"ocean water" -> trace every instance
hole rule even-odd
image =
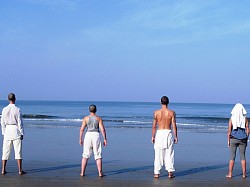
[[[160,103],[148,102],[88,102],[66,101],[17,101],[16,105],[21,108],[23,116],[23,121],[26,127],[35,128],[80,128],[83,116],[88,115],[88,107],[91,103],[97,105],[97,114],[102,117],[106,128],[152,128],[153,112],[161,107]],[[170,103],[169,108],[175,111],[178,129],[180,131],[209,132],[207,133],[223,132],[227,132],[228,121],[230,117],[230,113],[234,105],[232,104],[209,104],[187,103]],[[8,105],[8,101],[0,101],[0,111],[4,106]],[[244,105],[247,111],[250,111],[250,105]]]

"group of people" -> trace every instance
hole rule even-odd
[[[176,116],[175,112],[168,108],[169,101],[168,97],[164,96],[161,99],[161,105],[162,107],[154,112],[154,116],[152,128],[152,138],[151,140],[154,145],[155,154],[154,163],[154,178],[159,178],[160,172],[164,165],[169,178],[174,178],[173,172],[175,171],[174,164],[174,144],[178,143]],[[16,99],[15,94],[11,93],[8,95],[9,105],[2,110],[1,124],[3,137],[2,160],[2,174],[6,174],[6,168],[7,160],[9,160],[12,146],[13,145],[15,153],[15,159],[17,159],[19,175],[22,175],[26,173],[22,170],[22,143],[24,132],[21,110],[15,104]],[[105,128],[101,117],[96,115],[97,109],[96,105],[89,105],[89,112],[91,113],[83,118],[79,136],[79,143],[83,148],[81,168],[80,176],[84,176],[88,160],[94,152],[94,158],[95,158],[99,176],[103,178],[102,165],[102,144],[100,135],[100,131],[103,137],[103,145],[107,147],[107,140]],[[235,160],[237,147],[239,149],[243,175],[244,179],[246,176],[246,160],[245,155],[249,133],[249,128],[248,121],[246,117],[247,112],[242,104],[238,103],[234,107],[231,113],[232,115],[229,121],[228,130],[228,145],[230,149],[229,174],[225,176],[231,179]],[[87,129],[83,141],[83,135],[87,127]]]

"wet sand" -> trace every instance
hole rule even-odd
[[[7,174],[0,177],[0,186],[37,186],[35,187],[44,186],[48,187],[53,186],[117,186],[121,187],[126,186],[207,186],[250,186],[250,177],[242,180],[242,175],[239,158],[237,157],[235,165],[234,174],[232,179],[227,179],[225,176],[228,170],[229,151],[226,144],[226,133],[215,133],[179,132],[179,142],[175,147],[175,166],[176,170],[174,179],[168,179],[167,172],[163,170],[159,179],[153,179],[153,167],[154,151],[151,142],[151,129],[125,128],[107,128],[108,146],[103,149],[103,171],[106,176],[102,178],[98,177],[96,166],[93,158],[90,159],[87,168],[85,177],[79,177],[82,148],[78,143],[79,128],[36,128],[26,128],[26,134],[24,138],[24,152],[23,169],[28,173],[22,176],[18,175],[16,162],[13,156],[7,164]],[[249,164],[247,164],[247,174],[250,175]],[[250,156],[247,149],[246,156],[248,160]]]

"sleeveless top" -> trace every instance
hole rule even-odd
[[[87,132],[99,132],[99,123],[96,118],[96,116],[90,116],[89,119],[88,123],[87,121],[87,125],[88,129]]]

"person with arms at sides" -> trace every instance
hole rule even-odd
[[[13,145],[15,153],[15,159],[17,160],[19,173],[21,175],[26,173],[22,170],[22,143],[24,132],[22,118],[21,110],[17,107],[16,107],[15,103],[16,99],[15,94],[11,93],[8,95],[9,105],[5,107],[2,111],[1,123],[3,139],[2,160],[2,172],[3,176],[6,172],[6,168],[7,160],[9,160],[10,155],[12,146]]]
[[[79,142],[82,147],[83,145],[82,163],[80,176],[84,176],[88,160],[93,152],[94,153],[94,157],[96,161],[97,169],[98,169],[99,177],[103,177],[104,176],[102,170],[102,148],[100,136],[100,131],[101,131],[104,140],[102,145],[107,146],[107,141],[105,128],[102,119],[98,116],[96,115],[97,109],[98,108],[94,105],[90,105],[89,108],[90,115],[83,118],[82,125],[80,129],[80,135]],[[83,139],[83,134],[86,127],[87,131],[84,138],[84,142],[82,139]]]
[[[168,172],[168,177],[170,178],[174,178],[173,172],[175,171],[174,164],[174,151],[173,147],[174,143],[178,143],[177,131],[176,120],[176,113],[168,108],[169,101],[168,97],[164,96],[161,99],[161,105],[162,105],[161,109],[157,110],[154,112],[154,116],[152,130],[152,140],[151,140],[154,145],[155,152],[154,169],[154,178],[159,178],[160,172],[161,169],[164,164],[165,168]],[[174,138],[173,139],[172,130],[173,129]],[[156,130],[157,128],[157,124],[158,126],[158,130]]]
[[[246,178],[246,159],[245,155],[248,139],[249,133],[249,129],[248,120],[246,117],[247,112],[246,111],[243,105],[239,103],[237,103],[234,107],[231,112],[231,117],[229,121],[228,130],[228,146],[230,149],[229,174],[225,176],[228,178],[232,178],[233,169],[235,161],[237,148],[239,148],[240,157],[243,175],[243,178]]]

